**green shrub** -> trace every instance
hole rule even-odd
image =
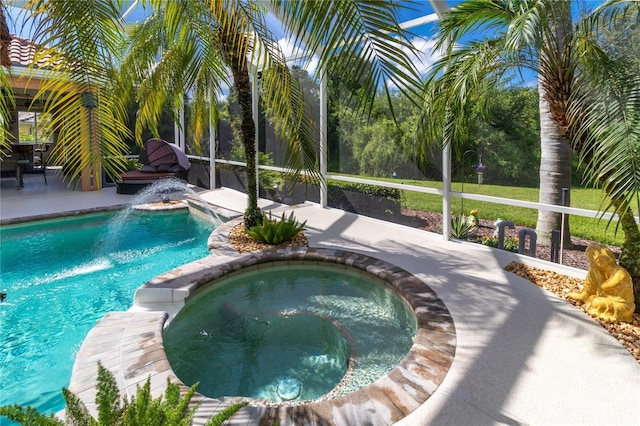
[[[519,238],[506,238],[504,241],[504,245],[503,249],[507,251],[518,253],[519,251]],[[483,237],[481,244],[491,247],[496,248],[498,247],[498,237]]]
[[[292,211],[287,219],[283,213],[280,220],[270,218],[270,217],[263,213],[261,223],[246,230],[245,231],[248,236],[257,241],[275,245],[291,240],[295,236],[304,229],[306,221],[301,224],[296,221]]]
[[[4,416],[17,423],[24,425],[53,426],[68,425],[105,426],[189,426],[198,407],[189,409],[189,403],[195,392],[197,384],[191,387],[184,396],[180,396],[180,387],[167,379],[167,387],[164,395],[153,400],[150,389],[150,377],[146,380],[145,386],[137,388],[137,393],[128,401],[123,397],[121,406],[120,401],[121,397],[113,374],[98,362],[97,392],[95,401],[98,409],[98,420],[94,419],[80,399],[66,388],[62,390],[67,405],[65,420],[58,419],[53,415],[42,414],[32,407],[23,407],[18,405],[0,406],[0,416]],[[209,420],[206,426],[220,425],[247,403],[237,403],[224,410]]]
[[[142,166],[142,165],[137,158],[127,158],[126,161],[126,170],[129,171],[139,170]]]
[[[328,190],[330,195],[338,195],[335,193],[342,191],[348,191],[390,199],[390,200],[401,201],[402,193],[399,189],[383,187],[366,184],[345,182],[335,181],[331,181],[328,185]]]
[[[387,220],[394,216],[399,217],[401,213],[402,201],[402,191],[394,188],[379,187],[372,185],[356,183],[335,182],[331,181],[328,186],[328,202],[329,206],[350,212]]]
[[[451,233],[452,237],[459,239],[467,239],[473,236],[478,227],[470,223],[465,216],[461,215],[459,216],[454,216],[451,220]]]

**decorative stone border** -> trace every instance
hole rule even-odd
[[[78,394],[89,407],[94,409],[96,366],[98,359],[113,372],[120,387],[129,396],[150,377],[152,389],[156,395],[161,395],[168,379],[185,387],[174,374],[167,360],[162,341],[162,329],[168,317],[167,312],[177,312],[187,299],[213,281],[250,267],[268,267],[280,262],[330,263],[356,269],[380,278],[400,293],[414,310],[417,321],[417,331],[410,351],[397,367],[375,382],[347,395],[331,399],[293,404],[263,403],[249,398],[227,397],[216,399],[197,394],[191,402],[200,404],[193,425],[205,424],[209,418],[234,402],[246,401],[250,404],[239,411],[233,418],[251,425],[266,424],[295,425],[306,424],[339,425],[390,425],[405,417],[426,401],[435,391],[446,375],[453,361],[456,345],[456,333],[452,317],[444,304],[424,282],[403,269],[384,261],[365,255],[337,249],[315,248],[290,248],[238,254],[225,242],[224,235],[234,224],[228,223],[216,229],[209,241],[209,246],[213,248],[211,256],[175,269],[148,282],[136,291],[134,308],[128,312],[107,314],[90,332],[77,355],[69,389]]]

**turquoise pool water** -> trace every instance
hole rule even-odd
[[[189,387],[199,381],[198,392],[210,397],[241,396],[278,401],[298,401],[318,398],[330,393],[332,397],[347,394],[375,381],[397,366],[410,350],[417,327],[415,315],[409,304],[393,290],[374,277],[346,268],[292,262],[286,266],[261,267],[255,270],[239,273],[203,290],[187,303],[164,331],[164,344],[168,359],[176,375]],[[355,357],[346,375],[349,356]]]
[[[75,357],[86,334],[106,312],[127,310],[132,304],[135,289],[148,280],[173,268],[208,255],[207,238],[213,228],[183,211],[179,213],[133,213],[120,225],[114,225],[114,214],[102,214],[5,227],[0,231],[0,290],[7,292],[7,298],[0,306],[0,404],[17,404],[34,406],[42,412],[54,413],[65,407],[60,388],[68,386]]]

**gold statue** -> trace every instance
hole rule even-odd
[[[631,322],[635,308],[632,280],[628,272],[616,263],[616,259],[612,251],[605,246],[593,243],[589,245],[585,251],[590,263],[584,286],[580,293],[572,292],[568,294],[569,298],[582,302],[585,311],[608,322]]]

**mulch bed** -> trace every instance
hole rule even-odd
[[[249,252],[259,250],[284,248],[289,246],[294,247],[308,247],[308,241],[303,232],[298,233],[293,239],[277,245],[274,245],[255,241],[244,232],[244,223],[240,223],[232,228],[229,234],[229,240],[232,246],[240,253]]]
[[[431,232],[442,234],[442,214],[417,210],[402,210],[403,217],[401,221],[404,224]],[[573,247],[563,249],[563,265],[585,270],[589,267],[588,261],[584,253],[587,246],[591,241],[575,237],[572,237]],[[479,240],[483,237],[492,237],[496,228],[493,221],[481,219],[475,235]],[[536,257],[543,260],[551,261],[551,247],[538,244],[536,248]],[[505,228],[505,238],[516,238],[520,230],[525,228],[517,225],[515,229],[511,229]],[[608,246],[614,253],[619,254],[620,248],[613,246]]]

